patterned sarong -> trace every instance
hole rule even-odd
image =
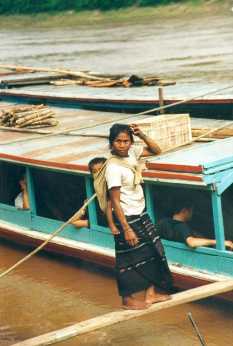
[[[120,234],[115,236],[116,264],[116,271],[118,288],[120,296],[128,296],[132,294],[143,290],[153,285],[170,290],[172,286],[172,279],[165,255],[164,249],[159,236],[147,212],[144,212],[140,215],[130,216],[126,216],[128,222],[131,228],[133,229],[139,240],[139,243],[133,247],[128,244],[125,240],[123,231],[118,221],[115,221],[117,226],[120,231]]]

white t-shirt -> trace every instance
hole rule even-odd
[[[17,196],[14,201],[15,207],[19,209],[23,209],[23,194],[21,191]]]
[[[125,215],[138,215],[144,210],[145,206],[145,200],[143,190],[141,185],[134,185],[134,173],[130,168],[124,167],[115,163],[109,163],[107,166],[105,175],[109,191],[113,187],[120,187],[120,203],[122,208]],[[137,147],[132,146],[128,152],[129,156],[122,159],[134,167],[138,164],[138,160],[143,150],[142,146]]]

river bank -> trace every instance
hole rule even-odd
[[[83,11],[78,13],[74,11],[70,11],[55,13],[44,13],[32,15],[0,15],[0,28],[8,29],[12,29],[29,27],[40,28],[73,27],[95,25],[119,25],[139,23],[144,24],[148,22],[155,21],[187,19],[188,20],[196,17],[233,16],[232,8],[233,4],[231,0],[191,0],[185,3],[141,8],[136,7],[132,7],[124,9],[103,12],[99,11]]]

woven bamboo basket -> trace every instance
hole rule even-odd
[[[153,139],[160,147],[163,152],[182,146],[191,142],[192,138],[191,123],[189,114],[164,114],[158,116],[150,117],[140,120],[136,122],[144,133]],[[135,144],[141,144],[142,141],[137,137],[135,137]]]

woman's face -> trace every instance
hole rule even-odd
[[[121,157],[126,157],[128,156],[128,152],[132,144],[130,137],[126,132],[121,132],[115,139],[113,142],[112,147],[112,152],[117,155]]]

